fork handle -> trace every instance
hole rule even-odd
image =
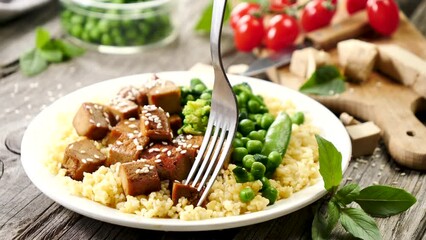
[[[224,14],[226,6],[227,0],[214,0],[213,7],[211,26],[210,37],[210,46],[213,68],[214,66],[215,71],[219,70],[219,71],[224,69],[220,55],[221,50],[220,49],[221,35],[223,22],[224,18]]]

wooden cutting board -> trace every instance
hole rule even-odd
[[[372,121],[381,128],[383,139],[392,157],[400,164],[406,167],[421,170],[426,170],[426,126],[415,116],[415,112],[426,111],[426,98],[418,95],[412,89],[394,81],[390,78],[377,72],[373,72],[368,81],[361,84],[346,83],[346,91],[340,95],[332,96],[311,96],[336,113],[346,112],[361,120]],[[379,44],[396,44],[414,53],[423,59],[426,59],[426,40],[422,35],[408,20],[402,13],[399,29],[391,37],[369,36],[367,41]],[[306,81],[289,72],[288,66],[277,69],[272,69],[267,73],[271,80],[297,90]],[[337,52],[335,47],[327,51],[331,54],[334,63],[337,64]],[[339,13],[338,18],[342,19],[346,13]]]

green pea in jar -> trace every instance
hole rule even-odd
[[[176,0],[61,0],[62,7],[61,14],[61,23],[64,30],[70,38],[85,47],[95,49],[101,52],[120,54],[135,53],[150,48],[163,46],[175,40],[177,36],[177,28],[175,19],[176,7]]]

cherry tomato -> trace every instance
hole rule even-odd
[[[270,0],[270,10],[273,11],[282,11],[287,6],[293,5],[296,1],[294,0]]]
[[[304,8],[302,12],[301,19],[301,25],[303,29],[307,32],[312,31],[325,26],[329,25],[336,11],[336,7],[335,2],[331,1],[323,0],[313,0],[308,3]]]
[[[236,24],[234,31],[234,41],[236,46],[238,50],[246,52],[253,50],[255,47],[259,46],[262,41],[264,34],[264,29],[262,19],[256,17],[252,15],[243,15],[240,19]]]
[[[392,0],[367,0],[367,13],[370,24],[374,30],[383,35],[388,36],[395,32],[398,27],[399,23],[399,10],[397,4]]]
[[[240,18],[245,15],[250,14],[251,14],[260,10],[260,5],[257,3],[242,2],[235,6],[231,12],[230,19],[230,23],[232,28],[235,29],[237,23]]]
[[[367,0],[347,0],[346,5],[347,12],[350,14],[357,12],[366,8]]]
[[[265,44],[267,48],[273,50],[277,51],[282,49],[287,46],[292,45],[298,36],[299,34],[299,28],[296,19],[290,16],[283,14],[279,14],[274,16],[270,20],[270,24],[266,31]]]

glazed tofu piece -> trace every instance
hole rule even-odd
[[[161,107],[157,107],[153,105],[145,105],[142,110],[140,117],[140,128],[143,135],[148,137],[153,140],[166,141],[171,141],[173,134],[169,124],[168,115]]]
[[[140,132],[140,123],[139,119],[131,118],[129,119],[123,120],[118,123],[117,124],[117,125],[112,128],[110,132],[107,136],[104,142],[105,145],[113,144],[123,133],[126,134],[133,133],[131,134],[138,135]]]
[[[149,90],[147,94],[148,99],[148,103],[155,106],[160,107],[165,111],[171,114],[176,113],[180,113],[181,109],[180,101],[181,95],[180,87],[171,82],[167,82],[166,84],[162,84],[154,87]]]
[[[117,122],[125,119],[134,118],[138,118],[139,116],[139,106],[134,102],[124,98],[118,97],[117,97],[113,99],[112,100],[109,106],[109,110],[113,113]]]
[[[124,163],[134,161],[139,159],[143,149],[147,146],[149,142],[149,138],[140,134],[136,135],[132,133],[123,133],[111,146],[109,152],[109,156],[107,160],[105,165],[108,166],[112,165],[118,162]]]
[[[115,123],[113,116],[108,110],[105,106],[98,104],[86,102],[81,105],[81,106],[74,117],[73,121],[73,125],[78,135],[86,137],[90,139],[97,140],[104,138],[113,124]]]
[[[185,151],[186,149],[185,154],[194,161],[196,157],[203,140],[203,136],[189,135],[179,135],[173,140],[173,144],[177,147],[179,147]]]
[[[344,69],[344,74],[351,80],[355,82],[365,82],[370,75],[373,69],[378,53],[376,45],[363,41],[355,39],[351,39],[339,42],[337,46],[339,58],[339,63]]]
[[[144,160],[153,161],[157,168],[160,178],[160,179],[177,180],[182,180],[186,178],[192,166],[194,159],[189,152],[179,147],[164,142],[162,143],[156,143],[151,146],[147,149],[142,152],[140,158]]]
[[[161,189],[161,182],[156,168],[154,164],[138,161],[133,161],[135,162],[124,163],[120,165],[119,174],[124,192],[127,195],[135,196],[143,194],[146,195],[152,192],[157,191]]]
[[[173,184],[172,193],[172,198],[174,205],[176,205],[181,197],[185,197],[192,205],[196,206],[201,196],[200,192],[198,192],[196,188],[189,185],[186,185],[181,183],[177,181],[176,180]]]
[[[148,92],[146,88],[142,87],[143,88],[138,88],[131,86],[127,87],[125,87],[120,90],[118,94],[119,98],[123,98],[131,101],[136,103],[137,105],[142,106],[148,104],[147,92]]]
[[[67,170],[66,174],[75,180],[81,181],[84,175],[83,174],[84,172],[91,173],[97,170],[100,166],[104,164],[106,160],[106,156],[97,149],[92,140],[84,139],[73,143],[67,146],[64,156],[62,167]]]
[[[170,127],[174,133],[178,133],[177,132],[182,126],[182,118],[177,114],[172,114],[169,118],[169,123]]]

